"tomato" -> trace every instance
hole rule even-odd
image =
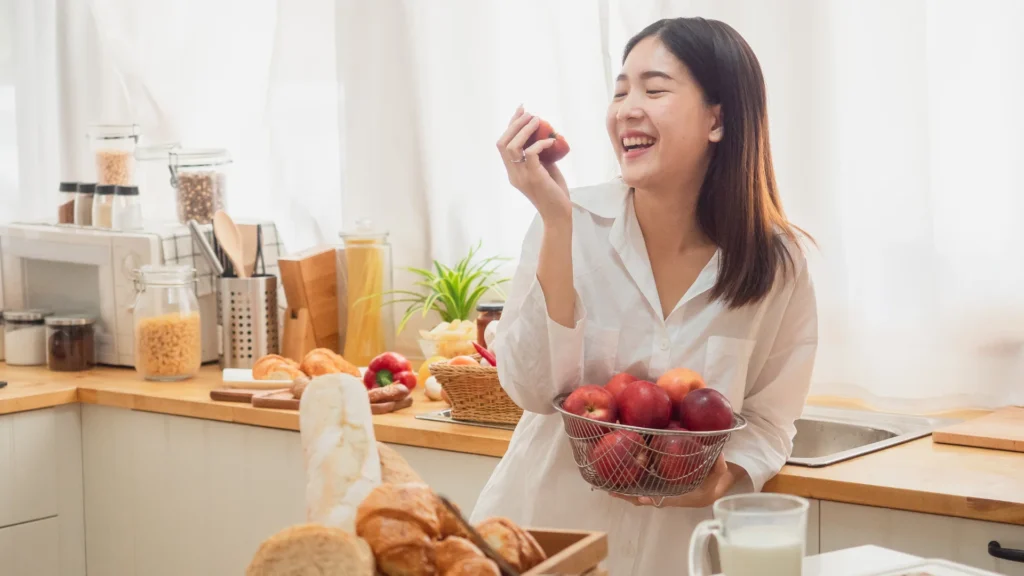
[[[552,164],[563,158],[569,153],[570,149],[568,143],[564,137],[556,132],[548,122],[544,120],[540,120],[538,128],[535,131],[528,139],[524,146],[524,149],[538,141],[544,139],[554,138],[556,140],[555,144],[542,151],[539,155],[540,161],[545,164]]]

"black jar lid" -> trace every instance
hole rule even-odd
[[[476,310],[479,312],[500,312],[503,310],[504,302],[482,302],[477,304]]]
[[[61,182],[59,185],[59,192],[77,192],[79,188],[79,183],[75,182]]]
[[[114,193],[114,189],[118,186],[114,185],[96,185],[96,195],[111,195]]]
[[[137,186],[115,186],[114,195],[135,196],[139,194],[139,190]]]
[[[78,186],[78,191],[81,193],[94,194],[96,189],[96,183],[80,183]]]

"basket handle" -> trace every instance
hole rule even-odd
[[[723,529],[722,523],[718,520],[704,520],[697,525],[691,537],[689,555],[689,574],[692,576],[709,576],[711,571],[707,561],[707,553],[708,541],[712,536],[719,537]]]

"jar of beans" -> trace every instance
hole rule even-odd
[[[66,372],[87,370],[95,365],[94,324],[95,320],[92,316],[77,314],[48,316],[45,320],[46,330],[46,362],[49,370]]]
[[[145,265],[136,273],[135,282],[137,294],[134,309],[134,361],[136,370],[147,380],[164,381],[176,381],[190,378],[198,372],[201,364],[201,327],[199,306],[195,291],[195,270],[188,266],[165,266]]]
[[[210,223],[215,212],[225,208],[226,186],[228,169],[232,161],[227,151],[223,149],[182,149],[169,151],[170,170],[177,200],[177,213],[179,222],[185,223],[193,219],[202,224]]]
[[[119,185],[126,186],[134,184],[135,161],[134,153],[139,137],[139,127],[134,124],[93,124],[88,131],[92,150],[95,156],[96,174],[96,184],[101,185]]]

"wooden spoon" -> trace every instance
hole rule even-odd
[[[244,262],[244,249],[241,234],[233,220],[223,210],[219,210],[214,214],[213,223],[214,233],[222,249],[231,262],[238,278],[248,278]]]

